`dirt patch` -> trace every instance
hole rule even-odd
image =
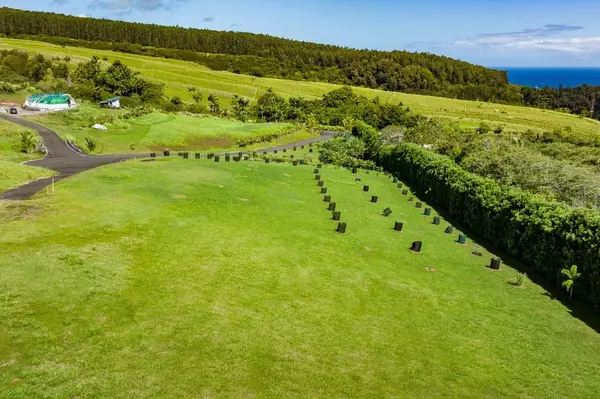
[[[435,272],[438,270],[432,267],[426,267],[425,270],[431,272]]]
[[[0,219],[6,220],[19,219],[32,219],[38,216],[42,213],[42,209],[38,206],[29,204],[30,203],[19,202],[9,203],[7,202],[5,206],[0,206]]]
[[[188,198],[187,195],[179,194],[173,194],[172,193],[171,198],[178,199],[183,199]]]

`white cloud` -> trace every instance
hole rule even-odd
[[[136,10],[143,11],[170,10],[179,6],[180,6],[189,1],[190,0],[93,0],[88,7],[93,10],[100,9],[112,11],[125,11]]]
[[[496,36],[492,37],[480,37],[473,39],[453,42],[452,46],[469,47],[483,47],[493,49],[522,50],[543,50],[563,52],[576,54],[595,53],[600,53],[600,37],[559,38],[531,38],[533,37],[518,38],[507,36]]]

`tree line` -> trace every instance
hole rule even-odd
[[[213,67],[257,75],[321,81],[389,90],[463,97],[476,95],[481,100],[491,100],[493,96],[506,97],[503,93],[507,86],[507,73],[432,54],[401,51],[388,52],[371,50],[363,50],[289,40],[260,34],[215,31],[203,29],[194,29],[69,16],[52,13],[17,10],[4,7],[0,9],[0,33],[10,36],[31,35],[77,39],[88,42],[113,43],[116,49],[128,51],[171,51],[172,56],[192,58],[197,57],[197,61],[210,63]],[[211,61],[193,53],[222,54]],[[135,46],[152,47],[156,50],[142,49]]]
[[[4,50],[0,51],[0,92],[11,93],[32,87],[43,92],[63,92],[68,91],[76,98],[97,101],[115,96],[122,96],[131,99],[136,102],[146,102],[157,104],[163,103],[163,89],[162,85],[150,83],[142,78],[139,73],[132,70],[117,59],[107,67],[105,61],[93,56],[89,61],[80,63],[74,69],[70,64],[71,59],[67,56],[63,58],[50,58],[40,54],[31,54],[18,50]]]

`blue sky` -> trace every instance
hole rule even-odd
[[[294,39],[353,47],[386,50],[401,49],[430,52],[488,66],[600,66],[600,1],[593,0],[321,0],[101,0],[3,0],[4,6],[124,20],[190,27],[263,33]]]

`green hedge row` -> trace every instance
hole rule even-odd
[[[296,127],[286,128],[286,129],[269,132],[264,132],[250,136],[243,137],[236,139],[236,145],[240,147],[245,147],[249,145],[267,142],[271,141],[290,134],[294,133],[299,130]]]
[[[383,148],[376,161],[384,168],[408,180],[426,194],[431,202],[438,204],[469,229],[489,241],[497,247],[529,265],[552,282],[561,282],[560,270],[576,263],[582,275],[575,288],[574,295],[600,309],[600,214],[590,209],[572,209],[561,203],[542,199],[538,196],[501,185],[496,182],[465,171],[448,158],[412,144],[404,144],[397,146]]]

